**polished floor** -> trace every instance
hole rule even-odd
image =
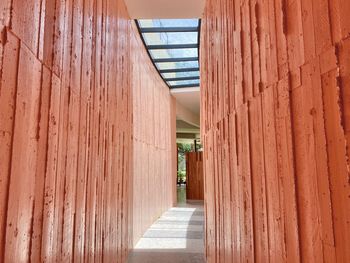
[[[129,257],[129,263],[204,263],[204,244],[203,240],[204,218],[203,203],[198,201],[193,201],[185,203],[184,199],[180,197],[179,203],[178,207],[172,208],[163,214],[146,232],[137,244],[134,250]],[[179,189],[181,195],[183,189]]]

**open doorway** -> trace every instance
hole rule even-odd
[[[185,204],[186,202],[186,153],[191,152],[193,148],[191,144],[187,142],[183,141],[185,142],[179,142],[177,143],[178,155],[177,184],[177,200],[178,204]]]
[[[178,154],[177,184],[177,201],[179,205],[185,204],[189,201],[196,201],[204,199],[203,194],[203,176],[202,153],[202,146],[200,143],[199,138],[191,141],[187,140],[178,140],[177,144]]]

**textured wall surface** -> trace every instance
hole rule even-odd
[[[0,0],[0,214],[0,262],[124,262],[132,240],[133,218],[143,226],[148,224],[165,209],[172,205],[176,190],[171,187],[171,173],[177,166],[171,162],[176,158],[175,138],[170,139],[170,131],[175,135],[175,104],[167,89],[152,66],[137,33],[131,25],[124,3],[120,0]],[[132,101],[140,104],[134,108],[135,178],[135,195],[142,198],[134,200],[135,207],[146,209],[142,215],[137,209],[133,216],[132,209],[133,192],[131,176],[133,155]],[[152,203],[140,203],[147,199]]]
[[[203,200],[204,198],[204,189],[203,166],[203,153],[201,152],[190,152],[186,153],[186,199],[195,200]]]
[[[169,89],[158,74],[151,61],[144,49],[139,47],[142,45],[139,34],[134,29],[134,34],[132,38],[132,69],[133,73],[132,80],[133,104],[133,184],[133,243],[134,245],[154,221],[172,206],[176,200],[176,195],[175,191],[176,183],[176,169],[177,165],[176,146],[176,103],[170,93]]]
[[[0,198],[0,262],[69,262],[73,261],[98,262],[124,262],[128,249],[128,203],[129,157],[131,153],[131,106],[129,70],[130,64],[130,46],[129,39],[130,23],[123,2],[118,0],[59,0],[55,1],[23,0],[2,0],[0,4],[1,57],[0,62]]]
[[[205,150],[204,162],[205,170],[206,224],[206,250],[209,262],[350,262],[350,182],[349,178],[350,130],[350,21],[348,15],[350,11],[350,1],[346,0],[241,0],[208,0],[203,21],[201,51],[202,133]]]

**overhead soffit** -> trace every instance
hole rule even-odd
[[[179,103],[195,114],[200,116],[200,93],[199,88],[190,88],[186,89],[182,88],[183,89],[175,89],[171,90],[172,94],[176,99]]]
[[[132,19],[152,19],[156,18],[161,19],[172,19],[201,18],[202,16],[205,4],[205,0],[125,0],[128,10],[129,14]]]
[[[180,129],[185,129],[199,131],[199,128],[186,122],[182,120],[178,120],[176,122],[177,124],[177,128]]]

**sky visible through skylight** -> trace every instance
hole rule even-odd
[[[166,45],[189,44],[198,44],[198,32],[158,32],[156,33],[143,33],[142,36],[144,38],[146,45]],[[151,27],[163,28],[170,27],[198,27],[199,23],[199,19],[143,19],[138,21],[140,27],[150,28]],[[152,59],[167,58],[198,57],[198,48],[188,48],[186,49],[160,49],[150,50],[150,52]],[[199,68],[199,64],[198,61],[189,61],[185,62],[156,63],[158,70],[164,70],[176,68]],[[199,76],[199,72],[178,72],[169,74],[165,73],[161,74],[166,78],[171,77],[171,78],[186,77]],[[176,85],[195,84],[199,82],[198,80],[189,80],[185,81],[176,81],[168,82],[169,85]]]

